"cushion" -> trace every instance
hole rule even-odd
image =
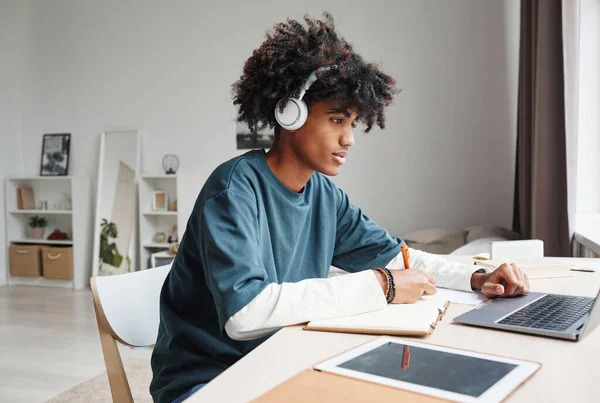
[[[465,244],[466,231],[461,229],[460,230],[445,228],[435,228],[429,229],[421,230],[406,234],[402,238],[409,247],[430,253],[439,254],[447,254],[460,247]]]
[[[470,243],[478,239],[487,238],[501,238],[501,240],[513,240],[520,239],[519,234],[505,228],[497,226],[481,225],[466,228],[466,234],[465,243]]]
[[[498,241],[504,241],[507,239],[500,237],[489,237],[487,238],[480,238],[468,243],[449,253],[451,255],[464,255],[473,256],[485,253],[490,253],[490,246],[491,242]]]

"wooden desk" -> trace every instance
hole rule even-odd
[[[424,342],[541,362],[542,366],[539,372],[508,398],[507,402],[600,402],[600,327],[580,342],[574,342],[454,324],[451,319],[473,308],[469,306],[452,304],[445,317],[431,336],[417,339]],[[375,336],[307,331],[298,326],[281,329],[269,339],[189,398],[186,402],[245,402],[257,397],[294,375],[320,361],[374,338]],[[589,296],[595,296],[600,286],[600,273],[572,272],[574,277],[566,278],[530,280],[533,291]],[[600,261],[600,259],[559,259],[573,262]],[[464,257],[452,257],[452,260],[469,261]]]

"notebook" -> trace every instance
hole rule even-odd
[[[415,304],[389,304],[385,309],[347,317],[312,321],[303,328],[307,330],[352,333],[387,335],[425,336],[431,334],[439,321],[444,315],[450,303],[446,298],[440,295],[423,296]]]
[[[522,271],[526,273],[529,279],[547,278],[570,277],[572,276],[569,265],[562,262],[552,262],[542,259],[531,259],[527,260],[519,260],[510,262],[517,265]],[[493,271],[505,262],[497,260],[486,260],[474,259],[474,264],[485,268],[489,271]]]

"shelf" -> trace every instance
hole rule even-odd
[[[142,215],[155,216],[177,216],[177,211],[147,211],[142,213],[144,214]]]
[[[74,241],[70,240],[57,240],[37,239],[11,239],[11,243],[35,244],[59,245],[72,245]]]
[[[47,279],[43,277],[22,277],[10,276],[9,280],[11,285],[20,285],[35,286],[50,287],[69,288],[73,288],[73,280],[57,280]]]
[[[160,174],[156,175],[141,175],[141,178],[144,179],[160,179],[175,178],[177,177],[176,174]]]
[[[93,243],[88,238],[93,234],[94,226],[92,177],[88,175],[40,176],[34,173],[30,175],[15,175],[4,179],[5,201],[3,211],[5,219],[2,225],[2,231],[5,231],[5,248],[10,248],[11,244],[18,244],[42,247],[72,247],[72,279],[68,281],[34,278],[10,277],[10,263],[6,265],[6,277],[10,284],[57,287],[63,287],[75,289],[83,289],[89,286],[89,280],[92,274],[91,266],[93,250]],[[33,239],[27,222],[34,214],[46,219],[48,224],[41,239]],[[33,189],[35,204],[24,204],[30,208],[18,209],[18,189],[25,186]],[[70,239],[47,239],[55,228],[67,233]],[[47,209],[41,209],[38,203],[43,200],[47,202]],[[64,204],[66,198],[70,204]],[[4,273],[4,267],[0,272]]]
[[[155,237],[157,233],[171,234],[175,228],[175,239],[181,240],[185,227],[184,217],[188,215],[184,213],[189,204],[193,203],[197,197],[195,191],[186,191],[188,184],[193,188],[201,188],[193,183],[189,184],[185,178],[192,177],[184,172],[179,172],[175,174],[165,174],[164,171],[157,170],[152,172],[145,172],[139,176],[138,187],[139,235],[139,252],[140,270],[145,270],[152,265],[151,255],[161,252],[166,252],[174,243],[167,243],[168,237]],[[154,210],[154,195],[156,191],[162,191],[167,193],[167,204],[168,210]],[[177,200],[177,207],[172,205]],[[175,207],[175,211],[171,210],[171,206]],[[158,240],[164,242],[154,242]]]
[[[73,211],[69,210],[41,210],[37,209],[31,210],[19,209],[21,210],[12,210],[8,212],[11,214],[30,214],[59,215],[71,215]]]
[[[70,180],[74,178],[74,176],[36,176],[32,177],[11,177],[7,178],[8,180],[13,181],[20,181],[41,180]]]
[[[171,245],[172,244],[166,243],[145,243],[143,246],[146,248],[163,248],[168,249]]]

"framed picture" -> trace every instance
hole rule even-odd
[[[236,139],[237,149],[256,149],[260,148],[267,149],[271,147],[274,137],[274,129],[268,128],[258,130],[255,128],[251,131],[246,123],[238,122],[236,124]]]
[[[62,134],[44,134],[43,139],[41,159],[40,176],[67,176],[68,171],[70,144],[70,133],[64,133]]]
[[[168,209],[168,196],[167,192],[163,191],[154,191],[153,193],[152,206],[152,210],[155,211],[167,211]]]

